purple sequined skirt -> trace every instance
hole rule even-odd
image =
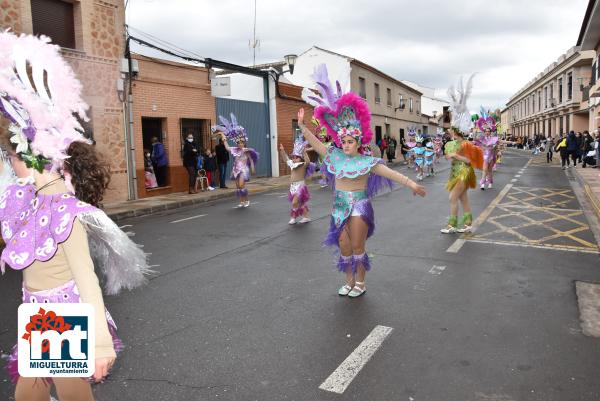
[[[351,216],[360,216],[367,225],[368,229],[367,238],[371,237],[375,228],[375,224],[374,211],[370,200],[366,191],[358,192],[351,192],[336,190],[334,193],[334,198],[332,210],[332,214],[329,231],[323,242],[324,246],[334,246],[339,247],[339,239],[342,231],[345,227]]]
[[[23,303],[77,303],[81,302],[79,291],[74,281],[70,281],[61,286],[47,290],[32,292],[28,291],[23,285]],[[16,383],[19,378],[18,367],[18,350],[16,344],[12,350],[11,354],[8,358],[7,369],[12,382]],[[117,336],[116,332],[117,328],[115,323],[108,311],[106,310],[106,317],[109,331],[113,341],[113,347],[117,353],[123,350],[124,346],[122,342]],[[51,381],[48,377],[46,380]]]

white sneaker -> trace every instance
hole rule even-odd
[[[485,190],[485,184],[481,184],[480,188],[481,190]]]
[[[241,208],[245,207],[244,204],[244,202],[240,202],[236,207],[237,208]]]
[[[470,233],[472,230],[472,226],[470,225],[465,225],[464,227],[456,229],[456,232],[459,233]]]
[[[245,203],[244,201],[243,207],[246,208],[250,206],[250,201],[246,201]]]
[[[452,226],[448,226],[446,227],[441,229],[440,232],[444,234],[449,234],[456,233],[456,228]]]
[[[488,189],[491,189],[493,187],[492,184],[493,183],[488,183]]]
[[[296,218],[292,217],[289,221],[288,223],[289,225],[293,225],[296,224]]]
[[[213,191],[216,189],[213,187],[209,186],[208,189],[209,191]]]
[[[298,223],[303,224],[307,223],[311,221],[311,219],[307,217],[302,217],[298,222]]]

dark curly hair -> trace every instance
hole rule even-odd
[[[101,158],[93,145],[81,142],[72,142],[66,152],[69,158],[65,160],[64,166],[64,170],[72,176],[72,183],[75,190],[75,194],[77,198],[99,208],[105,192],[110,182],[110,169],[108,163]]]

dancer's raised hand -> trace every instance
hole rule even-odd
[[[298,119],[298,122],[303,124],[304,122],[304,113],[305,113],[303,108],[300,108],[297,115]]]

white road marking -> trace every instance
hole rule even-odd
[[[517,174],[516,176],[515,174],[515,178],[517,178],[521,177],[521,174]]]
[[[177,220],[170,222],[172,224],[194,219],[199,218],[206,216],[206,214],[200,214],[202,215],[198,215],[190,217]]]
[[[442,273],[446,268],[446,266],[440,266],[434,265],[429,271],[430,274],[437,275],[441,275]]]
[[[471,232],[475,232],[478,227],[487,219],[493,210],[507,194],[513,186],[513,184],[507,184],[503,189],[497,196],[488,206],[477,218],[473,223]],[[452,253],[457,253],[462,247],[466,241],[465,239],[459,237],[445,252]]]
[[[515,178],[514,178],[510,180],[512,181],[510,182],[515,182],[519,180]]]
[[[319,387],[319,389],[335,393],[342,394],[358,374],[379,348],[394,328],[378,325],[372,331],[361,343],[338,367]]]
[[[286,195],[281,195],[277,197],[281,198],[287,198],[288,197],[287,193]]]
[[[127,225],[119,226],[120,229],[123,229],[128,227],[132,227],[134,225],[129,224],[125,224]]]

